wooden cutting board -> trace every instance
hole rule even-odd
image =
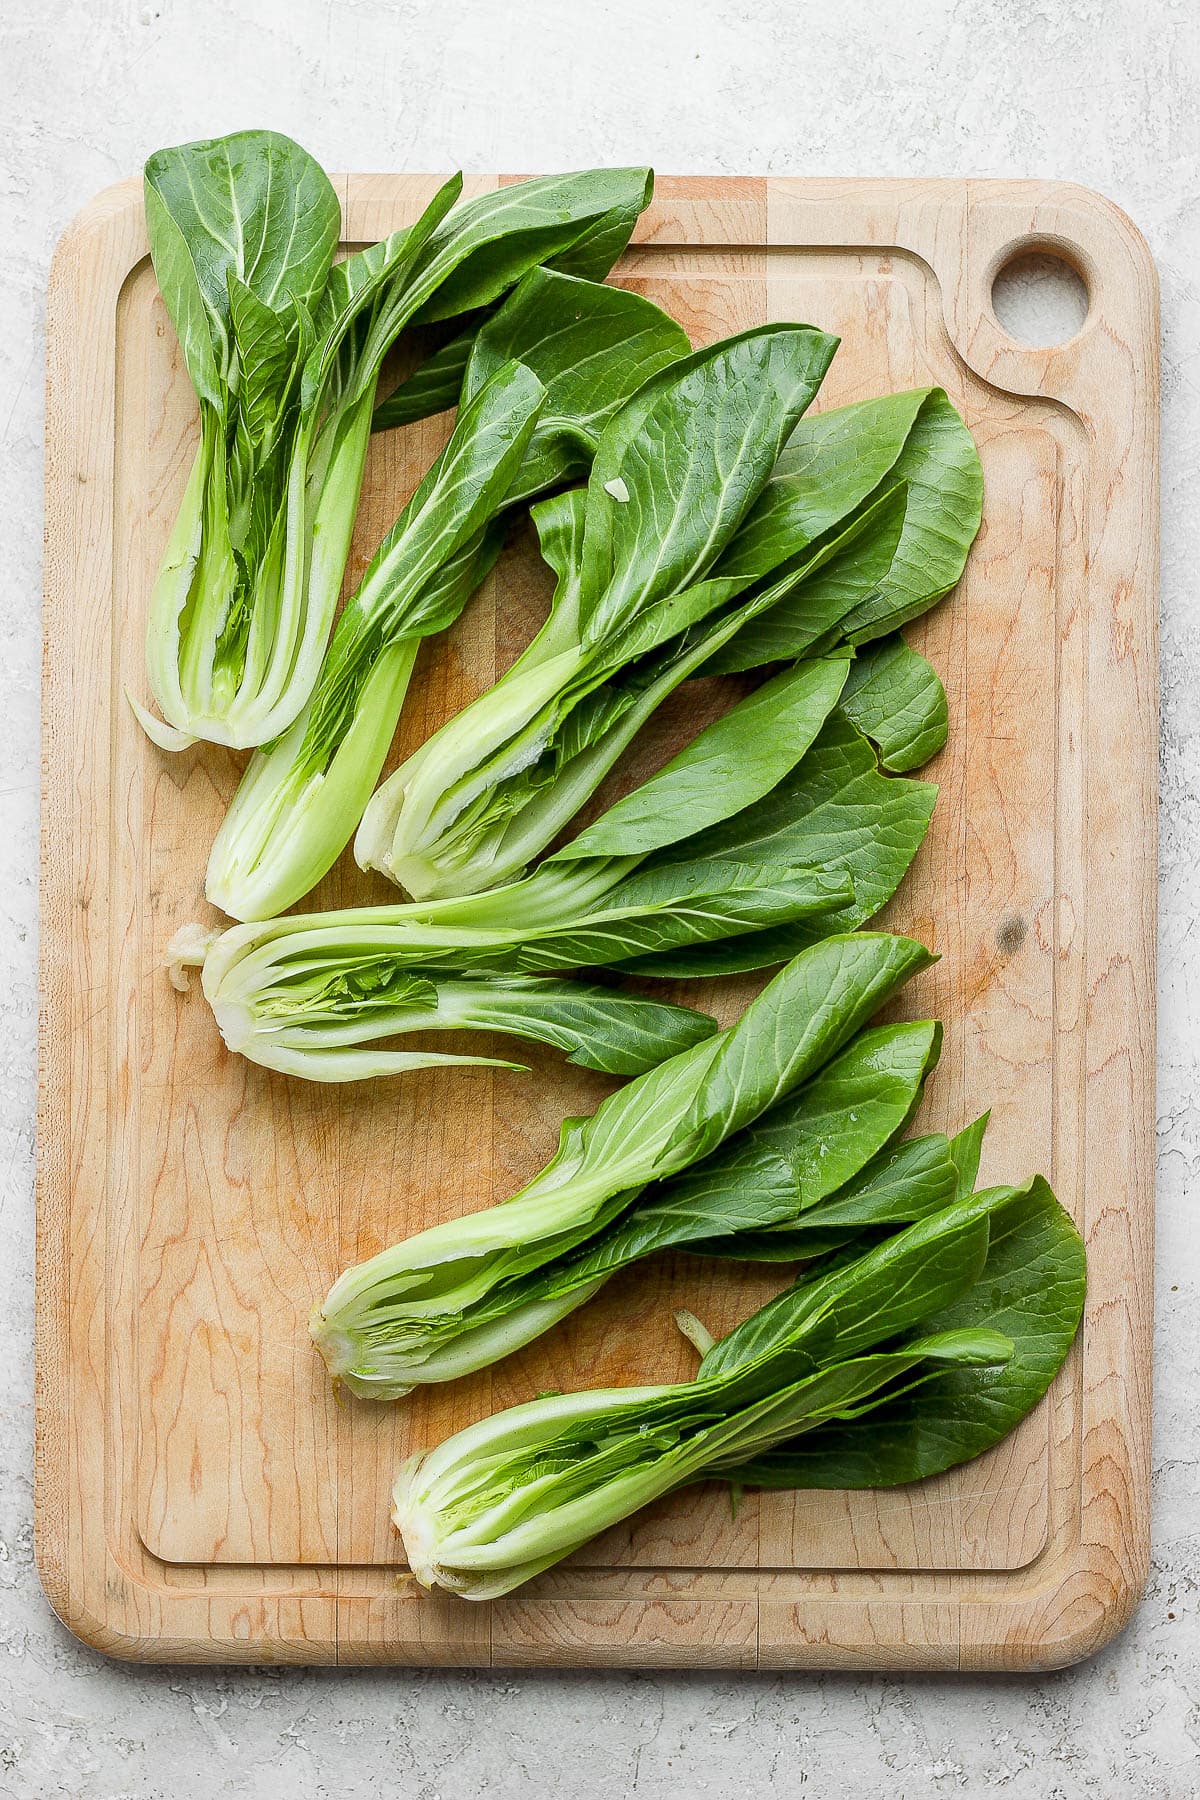
[[[908,1490],[747,1496],[734,1518],[724,1489],[702,1486],[655,1507],[502,1603],[479,1607],[417,1592],[388,1519],[389,1484],[402,1454],[539,1389],[687,1376],[695,1362],[670,1317],[683,1304],[721,1332],[777,1287],[780,1273],[664,1257],[624,1277],[545,1339],[482,1375],[391,1408],[336,1401],[305,1333],[306,1312],[341,1267],[428,1223],[508,1196],[552,1151],[562,1116],[591,1110],[611,1083],[534,1052],[532,1075],[446,1069],[340,1090],[287,1081],[226,1055],[201,996],[175,994],[160,967],[165,942],[183,922],[214,919],[201,894],[208,844],[238,776],[237,758],[204,745],[170,758],[145,741],[121,694],[142,692],[143,614],[195,444],[195,404],[147,257],[139,183],[117,185],[86,208],[62,240],[50,278],[38,1304],[37,1557],[50,1602],[78,1636],[118,1656],[163,1660],[1023,1669],[1064,1664],[1101,1646],[1129,1617],[1147,1570],[1152,1278],[1157,477],[1157,284],[1145,244],[1117,208],[1079,188],[1040,182],[664,180],[616,277],[669,307],[699,343],[768,319],[808,319],[844,338],[819,404],[942,382],[977,436],[987,481],[984,526],[959,592],[912,632],[946,680],[952,737],[932,771],[942,789],[930,837],[884,923],[919,936],[943,956],[904,996],[904,1013],[943,1019],[947,1044],[921,1122],[952,1130],[993,1105],[982,1176],[990,1183],[1044,1170],[1086,1233],[1091,1281],[1083,1331],[1050,1395],[1010,1439],[969,1466]],[[406,750],[494,677],[532,630],[549,588],[529,542],[518,543],[449,638],[425,653],[402,730]],[[1040,246],[1063,254],[1088,283],[1088,322],[1065,346],[1033,350],[1007,338],[989,306],[993,274],[1015,253]],[[355,576],[446,435],[439,420],[375,440],[352,559]],[[354,176],[341,181],[348,243],[367,242],[409,221],[435,188],[433,177]],[[721,701],[712,688],[690,693],[639,744],[633,766],[643,772]],[[392,893],[348,866],[321,886],[323,905]],[[745,982],[689,995],[732,1018],[750,991]]]

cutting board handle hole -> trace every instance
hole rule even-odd
[[[1088,286],[1079,270],[1058,251],[1041,246],[1032,249],[1026,245],[1003,261],[994,276],[991,291],[991,305],[998,323],[1009,336],[1023,345],[1045,348],[1060,346],[1078,334],[1087,319],[1089,304]]]

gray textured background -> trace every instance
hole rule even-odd
[[[1195,1510],[1200,1237],[1189,1215],[1200,1150],[1195,1003],[1200,957],[1191,925],[1200,894],[1195,523],[1200,472],[1200,12],[1187,0],[782,0],[236,0],[1,0],[0,37],[5,122],[0,147],[0,719],[0,1368],[0,1793],[98,1800],[179,1794],[455,1800],[479,1794],[636,1795],[853,1794],[858,1798],[1003,1793],[1039,1800],[1087,1795],[1188,1797],[1200,1790],[1200,1551]],[[100,187],[136,171],[152,147],[253,124],[294,133],[331,169],[535,169],[647,160],[670,172],[1057,176],[1089,183],[1121,202],[1149,239],[1161,272],[1164,322],[1163,685],[1158,1317],[1153,1577],[1133,1626],[1091,1664],[1040,1680],[923,1678],[142,1670],[109,1663],[78,1645],[49,1614],[32,1565],[30,1520],[38,626],[44,286],[50,250],[68,218]]]

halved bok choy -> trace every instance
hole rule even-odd
[[[936,752],[946,736],[946,700],[935,672],[897,636],[899,626],[933,604],[958,580],[980,520],[981,484],[977,452],[962,420],[941,390],[920,390],[800,419],[774,462],[744,514],[709,518],[692,491],[709,442],[716,458],[735,456],[718,431],[728,369],[750,352],[735,339],[665,373],[613,422],[601,443],[588,486],[535,507],[543,552],[559,578],[548,624],[500,683],[435,734],[381,785],[367,809],[354,846],[359,864],[385,873],[418,898],[480,890],[518,875],[569,822],[661,700],[691,675],[754,668],[843,645],[867,647],[854,682],[854,705],[869,736],[880,719],[893,736],[881,745],[888,768],[909,768]],[[663,533],[696,551],[687,569],[658,548]]]
[[[621,290],[539,269],[532,271],[476,334],[466,367],[456,425],[449,442],[388,533],[334,629],[311,699],[281,738],[253,757],[212,847],[207,876],[208,899],[237,919],[262,919],[285,909],[315,886],[353,835],[389,752],[419,645],[454,621],[499,554],[513,511],[533,497],[585,472],[603,424],[645,381],[690,348],[680,328],[650,302]]]
[[[949,1468],[1000,1441],[1042,1396],[1066,1356],[1080,1318],[1086,1277],[1083,1243],[1047,1185],[1037,1177],[1022,1187],[997,1187],[956,1199],[862,1253],[807,1275],[708,1350],[691,1382],[546,1396],[489,1417],[404,1462],[395,1485],[393,1517],[417,1581],[478,1602],[506,1594],[652,1501],[703,1478],[746,1485],[889,1485]]]
[[[923,946],[901,937],[863,933],[827,939],[800,954],[773,979],[734,1025],[633,1080],[603,1102],[591,1117],[566,1121],[558,1152],[536,1177],[509,1201],[437,1225],[389,1248],[340,1276],[311,1320],[313,1337],[333,1376],[354,1390],[393,1399],[421,1382],[447,1380],[487,1364],[529,1340],[587,1299],[608,1273],[602,1270],[589,1284],[551,1292],[509,1317],[500,1297],[508,1285],[586,1244],[632,1206],[642,1188],[699,1162],[822,1068],[911,976],[934,960]]]
[[[365,812],[354,851],[361,866],[381,868],[417,899],[477,891],[516,876],[571,818],[656,703],[716,648],[717,640],[691,646],[692,661],[667,648],[735,597],[736,584],[710,581],[709,572],[759,494],[791,430],[814,396],[836,348],[836,340],[807,325],[762,326],[682,358],[647,383],[601,433],[586,489],[572,490],[534,509],[544,550],[559,579],[550,618],[497,686],[443,727],[379,789]],[[503,844],[498,839],[511,815],[531,798],[540,805],[536,841]]]
[[[159,151],[146,163],[146,214],[153,264],[200,405],[200,443],[149,607],[146,674],[160,717],[135,701],[135,711],[155,743],[177,750],[200,737],[241,748],[267,743],[289,727],[312,694],[348,555],[383,360],[409,324],[480,314],[540,262],[566,259],[578,274],[604,275],[650,196],[651,178],[645,169],[582,172],[513,185],[460,203],[461,176],[444,184],[415,222],[334,265],[341,211],[331,185],[311,157],[289,139],[257,130]]]
[[[227,1047],[282,1073],[326,1082],[343,1082],[443,1065],[485,1065],[525,1072],[524,1064],[480,1052],[395,1048],[390,1041],[416,1032],[490,1032],[545,1043],[565,1052],[571,1063],[614,1075],[635,1076],[707,1038],[717,1030],[716,1020],[692,1009],[588,983],[547,977],[490,975],[477,978],[381,969],[367,962],[344,972],[296,970],[292,986],[277,994],[269,1021],[249,1007],[215,999],[214,1007]]]

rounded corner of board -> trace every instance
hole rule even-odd
[[[45,1598],[58,1621],[84,1647],[117,1661],[136,1663],[163,1660],[155,1643],[139,1633],[127,1629],[120,1620],[96,1612],[76,1589],[61,1560],[39,1534],[35,1533],[35,1566]]]
[[[1148,1547],[1135,1564],[1123,1564],[1114,1578],[1106,1558],[1103,1577],[1099,1568],[1092,1571],[1092,1604],[1067,1603],[1060,1626],[1056,1629],[1041,1624],[1032,1637],[1032,1651],[1028,1665],[1040,1672],[1053,1672],[1078,1666],[1102,1654],[1130,1625],[1142,1601],[1150,1570]],[[1074,1570],[1070,1585],[1076,1585],[1081,1575],[1088,1578],[1088,1570]],[[1105,1592],[1096,1592],[1103,1578]]]
[[[1080,238],[1088,238],[1087,247],[1094,256],[1101,245],[1109,249],[1115,246],[1124,251],[1135,265],[1141,278],[1151,285],[1157,298],[1158,286],[1157,265],[1147,238],[1129,214],[1120,204],[1098,189],[1076,182],[1054,183],[1054,191],[1065,211],[1078,215]]]
[[[73,266],[111,232],[114,226],[126,226],[134,219],[140,227],[142,221],[143,191],[141,178],[130,177],[104,188],[81,206],[69,220],[56,241],[50,264],[50,283],[51,287],[67,268]]]

